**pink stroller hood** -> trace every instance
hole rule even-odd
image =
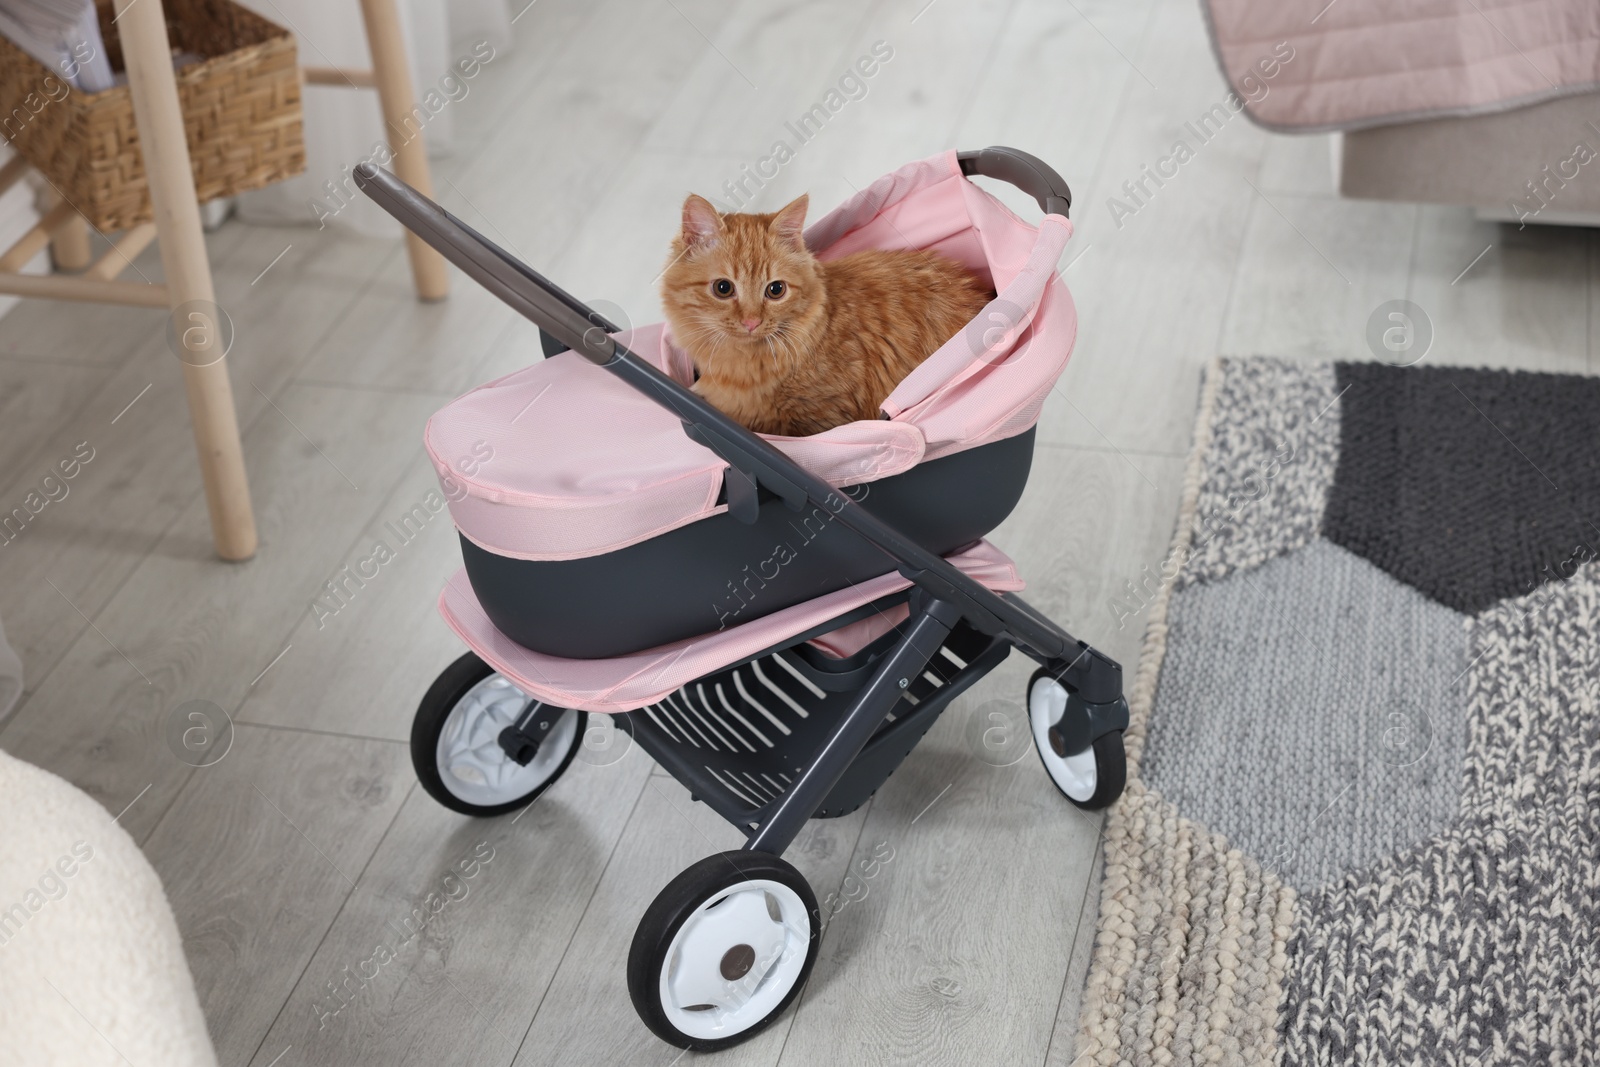
[[[850,423],[807,438],[767,437],[795,462],[838,487],[897,474],[921,462],[1022,433],[1032,426],[1071,352],[1078,326],[1071,296],[1054,272],[1073,226],[1062,216],[1048,215],[1034,228],[962,176],[954,151],[908,165],[874,182],[807,230],[806,243],[823,261],[868,248],[925,248],[950,256],[992,281],[998,295],[974,321],[906,378],[884,404],[885,420]],[[724,461],[687,437],[675,415],[574,353],[564,353],[485,385],[453,401],[430,419],[424,436],[457,526],[465,536],[495,554],[530,560],[572,559],[614,551],[719,512]],[[691,363],[658,323],[619,336],[623,344],[687,386],[693,379]]]

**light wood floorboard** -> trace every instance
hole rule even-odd
[[[317,950],[251,1063],[264,1067],[290,1045],[295,1051],[283,1062],[418,1065],[449,1063],[509,1064],[543,1000],[603,875],[617,859],[619,836],[641,796],[650,763],[635,756],[603,767],[579,761],[540,801],[521,815],[479,821],[448,812],[418,788],[413,791],[340,915]],[[370,964],[380,944],[394,955]],[[597,973],[615,960],[587,960]],[[405,924],[417,908],[426,921]],[[436,913],[428,895],[438,894]]]
[[[198,770],[144,845],[176,913],[202,1006],[213,1025],[212,1035],[221,1063],[247,1063],[350,893],[415,782],[404,747],[391,743],[240,727],[236,729],[231,748],[218,762]]]
[[[1469,208],[1422,206],[1409,298],[1428,314],[1435,331],[1434,346],[1426,358],[1429,364],[1509,367],[1550,372],[1585,373],[1589,370],[1588,304],[1591,286],[1587,267],[1594,235],[1586,231],[1535,226],[1520,231],[1513,225],[1474,221]]]
[[[1270,136],[1263,156],[1258,185],[1269,196],[1275,193],[1291,193],[1309,196],[1336,197],[1336,177],[1333,170],[1332,157],[1334,139],[1332,135]]]
[[[1311,359],[1370,358],[1365,333],[1370,312],[1386,301],[1403,299],[1418,210],[1415,206],[1370,202],[1343,202],[1294,194],[1262,192],[1254,196],[1219,350],[1224,355],[1270,354]]]
[[[195,500],[122,584],[96,618],[96,626],[80,639],[0,734],[11,753],[56,771],[116,811],[148,784],[151,792],[122,822],[136,840],[145,837],[191,771],[167,749],[162,733],[165,717],[186,700],[209,700],[229,714],[238,708],[259,673],[274,662],[311,595],[402,472],[405,453],[367,447],[372,440],[392,440],[422,421],[437,402],[412,397],[295,385],[246,439],[263,550],[248,566],[219,567],[211,556],[204,502]]]
[[[446,579],[461,565],[457,536],[446,511],[431,511],[430,500],[443,507],[434,473],[417,448],[403,477],[340,555],[327,564],[327,571],[306,583],[298,620],[284,643],[291,648],[278,669],[269,672],[253,688],[238,714],[245,721],[407,741],[418,701],[440,671],[463,651],[459,641],[437,616],[437,597]],[[383,672],[351,669],[355,664],[387,663]],[[380,544],[393,555],[382,563]]]
[[[858,866],[878,849],[893,849],[893,858],[865,883],[866,894],[835,917],[779,1063],[800,1065],[820,1062],[945,1064],[1012,1063],[1043,1059],[1070,958],[1083,891],[1092,862],[1099,820],[1069,809],[1041,769],[1027,741],[1020,697],[1027,671],[1014,661],[984,679],[948,712],[877,795],[852,860]]]
[[[1141,48],[1112,58],[1119,81],[1124,62],[1136,68],[1093,184],[1085,189],[1076,217],[1078,228],[1067,254],[1066,276],[1080,308],[1080,332],[1073,358],[1047,402],[1040,426],[1041,439],[1058,443],[1182,453],[1187,447],[1201,367],[1214,356],[1255,192],[1249,183],[1256,175],[1266,136],[1237,115],[1202,144],[1183,127],[1199,118],[1228,91],[1204,47],[1204,30],[1197,6],[1163,2],[1156,7]],[[1137,201],[1124,189],[1170,152],[1181,135],[1193,146],[1194,157],[1160,188],[1148,180]],[[1112,213],[1111,198],[1136,208],[1133,214]]]
[[[1073,1061],[1083,994],[1094,949],[1099,898],[1098,888],[1102,880],[1104,864],[1104,837],[1103,832],[1097,841],[1094,865],[1088,877],[1060,1002],[1057,1009],[1055,1025],[1045,1061],[1046,1067],[1069,1067]]]
[[[159,310],[111,305],[69,304],[41,300],[19,302],[0,322],[0,353],[38,357],[59,357],[110,367],[116,366],[162,329],[166,318]],[[120,280],[158,282],[163,280],[157,248],[153,244],[135,258]],[[215,267],[221,260],[218,235],[212,234],[206,242]],[[96,253],[108,246],[95,234]],[[63,306],[72,308],[71,314],[61,314]]]

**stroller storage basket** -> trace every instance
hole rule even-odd
[[[643,749],[702,800],[735,825],[752,830],[764,823],[856,696],[865,679],[904,634],[908,624],[903,623],[851,657],[838,660],[803,642],[755,658],[684,686],[661,701],[618,718]],[[880,787],[955,697],[1007,657],[1010,645],[959,624],[911,685],[812,817],[835,818],[855,811]]]
[[[535,561],[499,556],[461,537],[465,569],[484,612],[501,632],[528,649],[574,659],[613,657],[746,622],[891,571],[894,562],[874,546],[835,524],[823,508],[792,512],[779,498],[770,497],[760,504],[756,522],[745,524],[726,511],[617,551],[573,560]],[[1031,465],[1034,429],[1019,435],[920,464],[905,472],[846,490],[854,501],[942,557],[983,538],[1009,515],[1023,492]]]

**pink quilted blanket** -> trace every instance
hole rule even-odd
[[[1301,132],[1358,128],[1446,115],[1461,115],[1501,110],[1600,88],[1600,3],[1592,0],[1203,0],[1215,49],[1224,72],[1251,118],[1267,128]]]

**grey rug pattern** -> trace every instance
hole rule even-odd
[[[1459,819],[1448,831],[1365,872],[1303,899],[1285,992],[1282,1064],[1592,1064],[1600,1054],[1600,705],[1600,565],[1590,564],[1547,594],[1504,603],[1469,622],[1470,749]]]
[[[1173,601],[1167,658],[1157,692],[1143,774],[1151,787],[1303,892],[1332,882],[1341,872],[1373,863],[1444,828],[1458,809],[1465,735],[1465,620],[1336,545],[1317,540],[1297,551],[1185,591]]]
[[[1105,882],[1079,1046],[1083,1064],[1443,1065],[1477,1067],[1600,1063],[1600,379],[1538,374],[1222,359],[1208,373],[1172,556],[1178,565],[1149,604],[1145,649],[1130,697],[1130,786],[1107,822]]]
[[[1338,455],[1339,393],[1332,364],[1305,365],[1275,358],[1227,362],[1217,397],[1217,410],[1227,416],[1215,424],[1197,502],[1192,549],[1179,575],[1180,587],[1198,580],[1218,579],[1305,545],[1317,538]]]

